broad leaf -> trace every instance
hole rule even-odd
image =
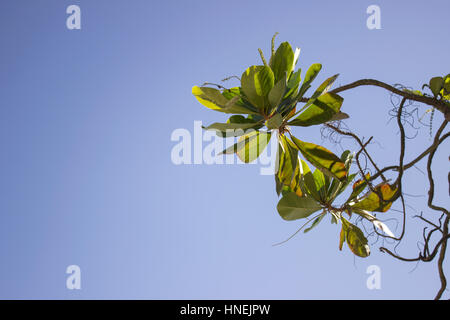
[[[313,213],[321,209],[321,206],[313,198],[309,197],[300,197],[294,193],[290,192],[282,197],[277,206],[277,209],[281,217],[286,220],[295,220],[308,217]]]
[[[316,169],[313,174],[315,185],[317,191],[322,202],[326,202],[327,198],[327,191],[326,180],[324,175],[320,170]]]
[[[286,136],[282,135],[279,142],[279,157],[278,170],[276,174],[278,181],[283,185],[291,187],[293,192],[297,192],[298,182],[296,186],[295,175],[296,171],[298,162],[298,150],[290,144],[288,142]]]
[[[248,129],[254,129],[258,127],[262,127],[260,123],[254,123],[249,122],[245,123],[214,123],[210,125],[207,127],[203,127],[203,129],[208,130],[215,130],[218,136],[223,137],[234,137],[244,135]]]
[[[227,121],[227,123],[232,124],[241,124],[252,123],[256,123],[256,121],[255,120],[251,118],[247,118],[241,115],[232,115]]]
[[[289,76],[290,72],[292,71],[292,67],[294,62],[294,54],[293,50],[291,46],[288,42],[283,42],[278,48],[275,53],[270,63],[270,66],[273,72],[275,78],[275,82],[277,82],[284,77]]]
[[[444,84],[442,90],[440,92],[444,100],[450,100],[450,77],[448,74],[445,78]]]
[[[337,78],[340,75],[338,74],[335,75],[327,79],[318,87],[314,93],[309,99],[307,103],[305,104],[299,112],[306,109],[310,106],[316,102],[317,98],[326,93]]]
[[[295,96],[299,87],[299,85],[301,81],[301,69],[300,69],[295,72],[293,72],[289,78],[286,88],[286,93],[284,97],[284,99],[286,99],[292,96]]]
[[[271,132],[265,132],[255,131],[251,133],[241,136],[237,144],[236,152],[239,158],[243,162],[248,163],[252,162],[259,157],[259,156],[263,151],[266,147],[270,140],[271,136]]]
[[[333,121],[337,121],[347,119],[349,118],[349,115],[343,112],[339,111],[339,112],[333,115],[329,121],[329,122]]]
[[[259,110],[264,110],[268,105],[268,99],[267,97],[269,93],[274,86],[274,76],[272,70],[267,66],[252,66],[247,69],[242,75],[241,80],[241,87],[246,97],[250,102],[255,107]]]
[[[309,69],[307,70],[304,81],[297,96],[297,100],[299,100],[311,86],[312,81],[314,80],[320,71],[322,67],[322,65],[317,63],[312,65],[311,65]]]
[[[269,93],[268,98],[271,109],[270,108],[269,112],[274,109],[278,107],[282,100],[286,89],[286,75],[284,75],[275,85],[271,90]]]
[[[304,157],[317,168],[329,176],[334,177],[340,180],[344,180],[347,175],[347,171],[344,162],[338,157],[330,151],[323,147],[312,143],[304,142],[292,136],[292,140]]]
[[[385,183],[375,188],[375,192],[370,191],[369,194],[360,201],[351,206],[352,209],[358,209],[370,211],[386,212],[391,206],[395,198],[393,197],[397,195],[397,189],[393,187],[387,183]],[[382,199],[381,200],[377,193],[381,195]]]
[[[222,112],[226,113],[241,114],[251,114],[256,112],[238,103],[239,99],[240,99],[238,95],[229,100],[218,90],[213,88],[205,87],[201,87],[195,86],[191,89],[193,94],[199,102],[208,108],[213,110]]]
[[[337,94],[331,93],[325,93],[317,98],[314,103],[297,117],[293,120],[288,123],[289,125],[298,126],[308,126],[320,124],[330,121],[333,117],[335,115],[339,112],[343,102],[343,98]]]
[[[274,129],[278,129],[281,125],[283,121],[282,115],[279,113],[275,113],[273,116],[266,121],[266,127],[270,130]]]
[[[366,180],[360,179],[356,181],[353,185],[353,189],[352,192],[347,201],[347,203],[354,199],[365,189],[367,185],[366,181],[367,180],[370,178],[370,173],[365,174]]]
[[[439,94],[444,84],[444,79],[441,77],[432,77],[434,78],[430,79],[429,84],[430,89],[435,97],[437,97]]]
[[[360,257],[366,257],[370,255],[370,249],[368,245],[368,242],[362,231],[356,226],[347,221],[345,218],[341,218],[342,224],[342,229],[340,239],[340,250],[342,247],[343,239],[346,241],[351,251],[356,255]]]
[[[236,105],[241,106],[253,111],[256,114],[258,112],[256,108],[252,106],[250,102],[245,99],[244,94],[243,92],[242,92],[240,87],[235,87],[228,89],[224,89],[221,94],[229,100],[237,96],[240,98],[236,100]]]
[[[305,161],[301,160],[299,164],[300,174],[300,178],[299,183],[304,193],[313,197],[316,201],[320,201],[321,199],[320,195],[317,189],[315,180],[313,174]]]

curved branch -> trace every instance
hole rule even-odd
[[[450,116],[450,106],[444,102],[431,97],[418,95],[407,91],[403,91],[383,82],[373,79],[362,79],[346,85],[345,85],[330,91],[332,93],[337,93],[361,86],[366,86],[368,85],[380,87],[392,92],[405,98],[411,100],[424,103],[434,107],[438,110],[443,113],[447,121],[449,120]]]
[[[441,287],[438,292],[435,298],[435,300],[439,300],[441,297],[447,286],[447,282],[444,271],[443,270],[443,264],[445,257],[447,247],[447,243],[448,237],[442,244],[440,255],[438,261],[438,270],[441,282]],[[443,229],[444,237],[449,235],[448,234],[448,227],[450,219],[448,215],[445,220]]]

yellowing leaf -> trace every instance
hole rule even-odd
[[[351,206],[353,208],[370,211],[387,212],[385,211],[389,210],[394,200],[395,200],[393,196],[397,194],[397,188],[394,189],[391,185],[385,183],[375,188],[375,192],[371,192],[362,200],[358,202]],[[381,198],[377,195],[380,194],[382,198]]]

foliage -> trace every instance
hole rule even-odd
[[[240,86],[227,89],[222,87],[194,86],[192,92],[199,102],[208,108],[216,111],[233,114],[226,123],[214,123],[204,129],[215,130],[221,137],[240,136],[239,141],[233,146],[222,152],[227,154],[234,153],[245,163],[252,162],[261,154],[271,138],[278,138],[278,169],[275,175],[276,193],[281,196],[276,209],[282,218],[289,221],[307,218],[317,211],[323,212],[315,218],[306,232],[317,226],[326,214],[330,214],[332,223],[340,222],[342,226],[339,248],[346,241],[353,254],[366,258],[370,252],[366,238],[362,231],[343,217],[344,212],[350,217],[354,213],[369,221],[382,231],[393,236],[389,229],[370,213],[375,211],[386,212],[397,197],[396,187],[386,183],[360,196],[369,186],[366,182],[360,180],[354,183],[352,192],[346,201],[338,206],[334,204],[336,199],[354,180],[356,173],[350,173],[353,153],[346,151],[339,157],[329,150],[319,145],[299,139],[291,133],[291,127],[309,127],[348,117],[341,109],[344,99],[336,93],[328,92],[338,75],[331,76],[318,86],[309,98],[304,98],[322,68],[321,64],[316,63],[309,67],[302,80],[301,68],[295,71],[300,52],[299,47],[294,51],[288,42],[284,42],[274,51],[274,38],[272,44],[272,53],[268,64],[260,49],[263,64],[251,66],[244,71],[240,79]],[[303,158],[315,168],[313,172]]]

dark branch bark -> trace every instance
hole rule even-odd
[[[362,79],[346,85],[340,87],[330,91],[330,92],[334,93],[338,93],[344,91],[361,86],[375,86],[383,88],[391,92],[401,96],[406,99],[424,103],[434,107],[438,110],[443,113],[447,121],[449,120],[450,116],[450,106],[444,102],[431,97],[418,95],[410,92],[401,90],[394,87],[390,85],[380,81],[372,79]]]
[[[441,287],[438,292],[435,298],[435,300],[439,300],[441,297],[447,286],[447,282],[444,271],[443,270],[443,263],[445,259],[448,238],[446,238],[442,244],[439,258],[438,263],[438,269],[441,283]],[[449,222],[450,218],[447,216],[445,220],[443,230],[444,238],[449,235],[448,234],[448,230]]]

